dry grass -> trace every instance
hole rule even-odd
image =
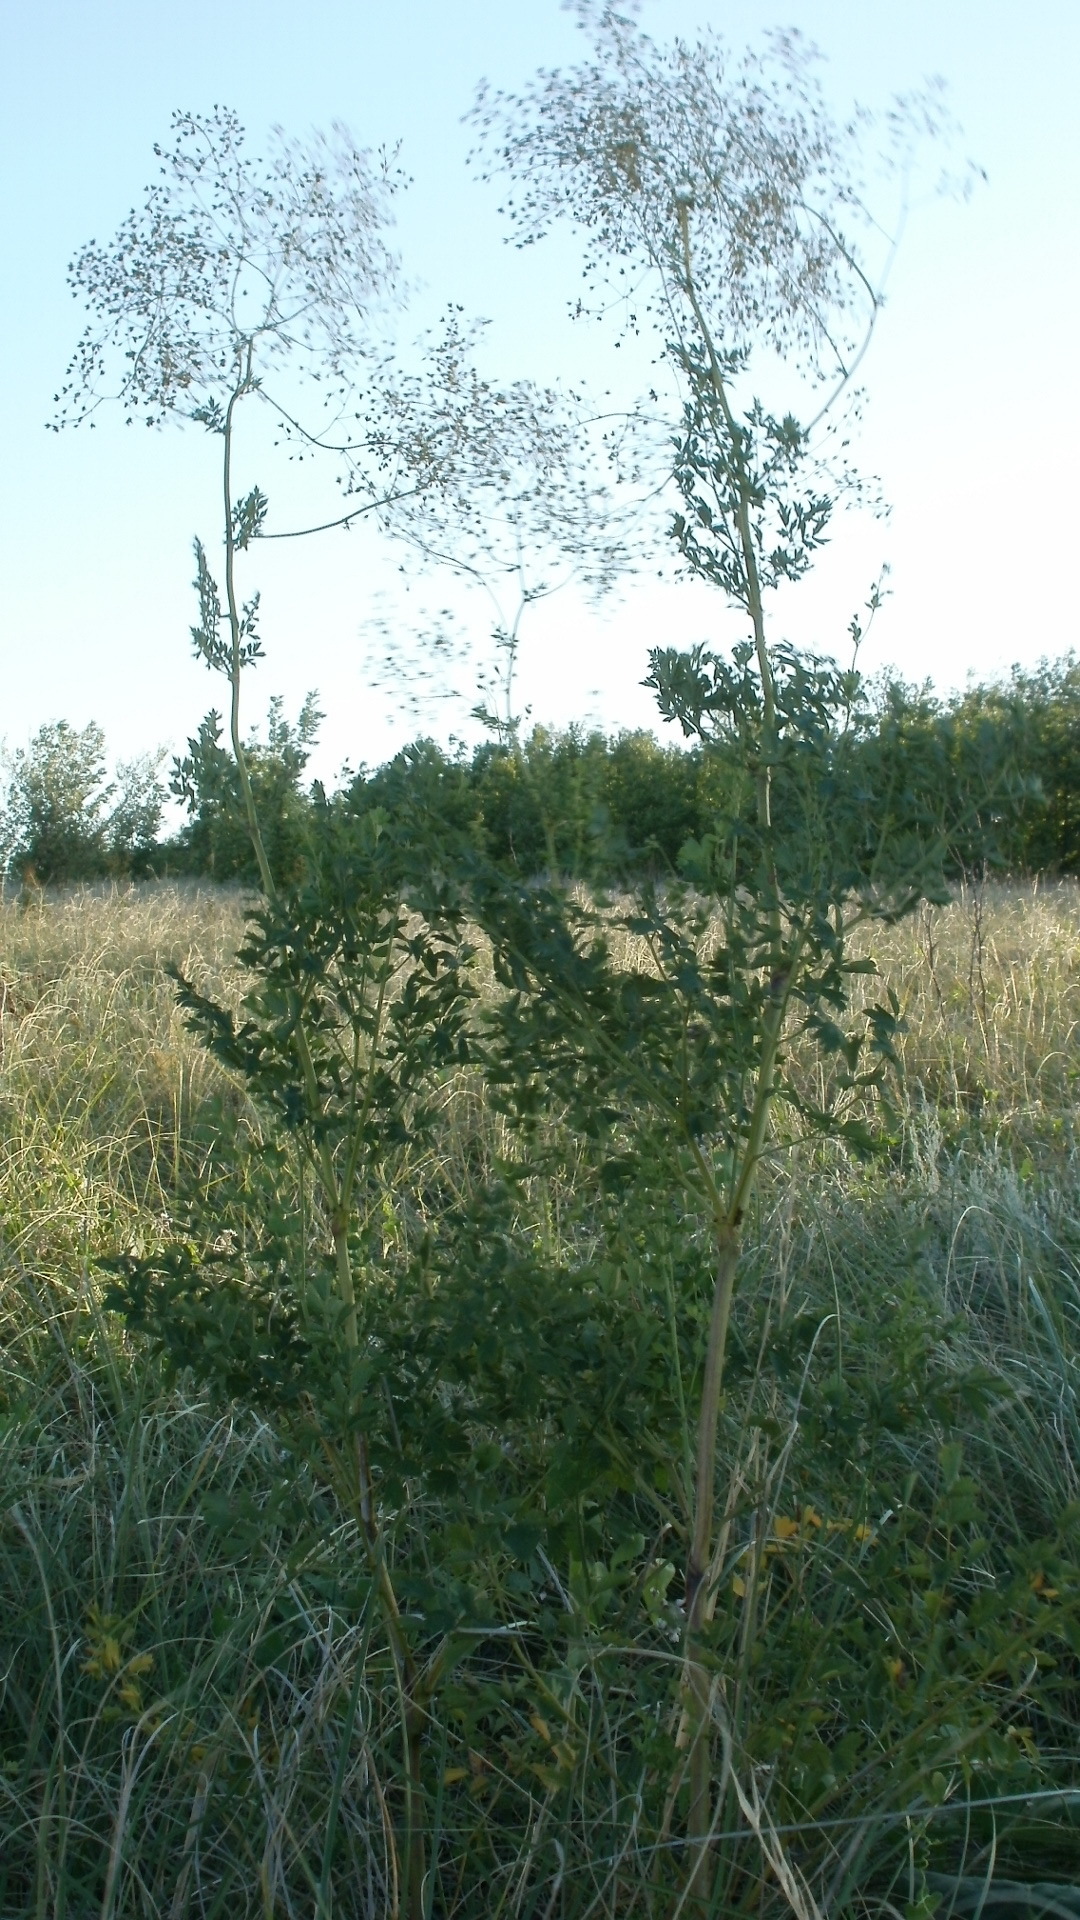
[[[909,1100],[951,1109],[957,1122],[972,1116],[990,1121],[992,1128],[1030,1130],[1045,1143],[1056,1129],[1072,1144],[1076,1104],[1075,1036],[1080,1019],[1080,886],[1073,881],[963,891],[948,909],[925,909],[915,920],[874,939],[874,949],[883,973],[897,992],[908,1029],[902,1048]]]
[[[47,1256],[54,1269],[61,1242],[70,1257],[98,1251],[121,1219],[164,1208],[174,1182],[190,1116],[222,1081],[212,1061],[184,1028],[165,966],[178,966],[200,983],[229,992],[233,959],[243,923],[243,897],[223,890],[144,886],[131,888],[79,889],[23,907],[9,901],[0,906],[0,1092],[5,1123],[0,1134],[0,1178],[5,1196],[5,1237],[9,1252],[22,1260]]]
[[[0,904],[0,1333],[0,1578],[6,1599],[0,1649],[0,1920],[28,1912],[49,1920],[278,1914],[377,1920],[394,1910],[395,1863],[387,1809],[396,1757],[392,1692],[365,1650],[364,1614],[346,1624],[307,1587],[295,1510],[266,1503],[284,1487],[281,1454],[258,1421],[213,1410],[200,1394],[165,1391],[142,1355],[102,1320],[91,1275],[94,1258],[161,1228],[182,1170],[199,1154],[199,1113],[228,1083],[179,1020],[166,965],[229,997],[245,903],[235,892],[165,885],[75,892],[29,905]],[[874,949],[904,1013],[901,1147],[892,1166],[860,1177],[849,1168],[796,1162],[769,1197],[760,1265],[797,1304],[819,1284],[870,1304],[889,1295],[901,1245],[921,1237],[926,1288],[960,1321],[959,1343],[1009,1389],[968,1438],[1001,1527],[1022,1540],[1079,1491],[1080,1395],[1075,1031],[1080,1017],[1080,886],[990,889],[874,937]],[[555,1803],[523,1797],[534,1821],[514,1872],[469,1890],[467,1861],[460,1866],[461,1915],[646,1914],[613,1870],[596,1871],[594,1904],[567,1905],[584,1863],[541,1875],[538,1836]],[[448,1106],[448,1125],[484,1126],[473,1088]],[[309,1486],[296,1496],[320,1527],[337,1524]]]

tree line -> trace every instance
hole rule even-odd
[[[394,822],[425,815],[505,869],[527,877],[545,873],[604,885],[687,872],[705,835],[729,805],[739,757],[723,740],[683,747],[647,732],[537,726],[523,737],[490,739],[452,754],[430,738],[419,738],[381,766],[353,774],[332,794],[306,776],[322,717],[311,694],[293,721],[272,700],[266,726],[247,741],[250,776],[276,870],[298,881],[309,865],[315,809],[326,805],[347,818],[377,811]],[[951,873],[1068,874],[1080,871],[1080,660],[1071,653],[948,697],[892,679],[874,687],[849,762],[850,802],[865,808],[876,833],[886,813],[895,831],[934,830],[947,835]],[[47,886],[112,877],[202,877],[225,883],[255,883],[257,872],[235,766],[217,714],[210,714],[168,770],[163,752],[121,762],[109,780],[103,729],[48,722],[9,760],[6,799],[0,820],[7,876]],[[188,816],[172,833],[163,826],[170,797]]]

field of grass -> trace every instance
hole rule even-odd
[[[875,937],[875,953],[906,1020],[887,1153],[866,1165],[808,1146],[776,1161],[757,1209],[722,1422],[723,1576],[715,1635],[724,1706],[725,1820],[717,1914],[972,1914],[988,1884],[1080,1880],[1080,1398],[1079,887],[990,888]],[[102,1307],[101,1259],[159,1243],[241,1096],[182,1024],[166,965],[229,997],[244,903],[230,892],[150,886],[0,906],[0,1920],[269,1915],[374,1920],[400,1911],[401,1705],[356,1548],[355,1522],[258,1416],[165,1373],[145,1345]],[[426,1705],[427,1915],[572,1920],[684,1912],[672,1820],[655,1788],[669,1762],[678,1579],[659,1472],[655,1532],[623,1553],[584,1545],[560,1564],[523,1547],[526,1571],[476,1545],[475,1583],[489,1619]],[[450,1186],[467,1183],[503,1127],[465,1079],[446,1090],[443,1151]],[[427,1491],[391,1518],[401,1567],[462,1557],[451,1492]],[[519,1230],[553,1257],[592,1232],[588,1189],[522,1197]]]

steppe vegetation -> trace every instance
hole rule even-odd
[[[398,280],[384,234],[399,176],[345,134],[251,159],[233,113],[180,114],[144,206],[70,268],[91,317],[58,399],[58,426],[121,398],[131,421],[196,423],[219,456],[221,563],[196,539],[194,652],[225,689],[173,774],[207,866],[249,879],[247,895],[159,882],[109,893],[46,891],[72,852],[52,799],[81,811],[113,872],[150,862],[157,768],[136,762],[107,803],[97,731],[44,730],[12,785],[23,889],[2,914],[4,1444],[1,1910],[47,1916],[584,1916],[903,1915],[1073,1910],[1078,1684],[1076,948],[1072,883],[990,884],[990,864],[1049,865],[1069,828],[1072,664],[945,713],[775,636],[772,593],[808,572],[841,497],[859,496],[841,412],[881,311],[861,119],[835,120],[797,35],[735,61],[715,37],[661,47],[610,6],[581,5],[590,58],[474,108],[480,170],[507,180],[505,208],[524,246],[564,219],[582,242],[584,310],[655,349],[651,392],[601,432],[579,393],[488,383],[457,312],[408,365],[380,335]],[[339,794],[299,792],[317,708],[251,741],[242,696],[261,649],[253,555],[274,529],[265,492],[234,487],[257,407],[296,450],[340,460],[344,525],[366,514],[423,559],[506,590],[486,758],[456,769],[428,747]],[[525,735],[513,696],[522,619],[565,576],[600,591],[656,538],[740,620],[732,649],[654,647],[645,684],[692,748],[659,758],[687,804],[657,832],[623,831],[590,796],[587,742]],[[894,171],[945,125],[935,95],[900,103],[881,122]],[[776,353],[809,425],[757,397],[761,350]],[[639,740],[612,751],[631,790],[658,751]],[[854,656],[882,601],[879,582],[847,629]],[[1036,736],[1041,763],[1000,748]],[[35,875],[32,832],[54,851]]]
[[[934,1874],[960,1876],[955,1912],[987,1878],[1072,1881],[1080,1855],[1067,1789],[1076,1791],[1078,1254],[1075,1034],[1080,1008],[1076,887],[998,887],[925,912],[875,942],[905,1021],[886,1152],[862,1163],[842,1145],[804,1147],[763,1175],[718,1451],[723,1527],[714,1631],[730,1733],[722,1912],[934,1912]],[[147,885],[3,907],[3,1649],[3,1914],[393,1913],[400,1892],[401,1702],[351,1516],[329,1478],[289,1455],[272,1423],[164,1368],[103,1304],[99,1260],[160,1243],[211,1169],[226,1125],[263,1129],[263,1117],[183,1026],[167,965],[236,1004],[243,900],[232,892]],[[500,1229],[502,1269],[460,1324],[446,1411],[486,1369],[500,1378],[462,1455],[416,1479],[404,1463],[387,1514],[387,1555],[410,1605],[454,1650],[424,1708],[424,1785],[436,1864],[426,1909],[437,1914],[667,1914],[677,1909],[678,1837],[663,1829],[679,1631],[680,1449],[671,1454],[671,1399],[692,1392],[698,1335],[685,1318],[695,1282],[668,1234],[642,1235],[641,1210],[620,1197],[619,1246],[589,1152],[563,1138],[559,1166],[515,1187]],[[504,1122],[465,1067],[449,1076],[430,1145],[453,1201],[419,1164],[383,1214],[385,1336],[422,1392],[432,1325],[402,1324],[403,1280],[391,1243],[422,1234],[417,1208],[468,1207],[507,1149]],[[218,1201],[221,1232],[237,1229],[244,1201],[232,1191]],[[468,1484],[496,1472],[501,1515]]]

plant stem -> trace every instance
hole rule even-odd
[[[230,637],[230,735],[248,827],[265,895],[273,903],[278,897],[263,839],[240,731],[241,655],[241,623],[235,585],[236,540],[233,519],[231,470],[232,456],[233,420],[236,406],[250,389],[252,374],[252,346],[250,340],[246,345],[242,373],[230,396],[224,419],[223,479],[226,606]]]
[[[713,1823],[712,1780],[711,1680],[701,1655],[701,1635],[709,1617],[711,1595],[706,1578],[712,1555],[715,1520],[716,1445],[727,1336],[738,1269],[741,1225],[760,1163],[774,1081],[775,1063],[786,1010],[787,987],[778,990],[768,1006],[754,1102],[742,1155],[742,1164],[725,1213],[717,1227],[716,1274],[699,1408],[694,1490],[694,1521],[685,1579],[685,1642],[684,1707],[689,1749],[689,1803],[686,1834],[694,1852],[688,1889],[696,1901],[707,1901],[711,1892],[712,1870],[707,1841]]]
[[[700,1656],[700,1635],[708,1614],[707,1570],[711,1556],[715,1513],[715,1460],[719,1408],[726,1343],[739,1254],[738,1230],[727,1224],[719,1238],[716,1273],[698,1423],[694,1523],[686,1574],[686,1661],[685,1692],[690,1734],[689,1773],[690,1802],[687,1817],[687,1835],[692,1851],[689,1891],[694,1899],[708,1899],[712,1874],[707,1841],[712,1822],[711,1679]]]
[[[769,933],[770,993],[764,1016],[751,1115],[725,1213],[717,1223],[716,1274],[699,1410],[694,1495],[694,1520],[686,1573],[684,1706],[689,1747],[687,1835],[692,1854],[687,1894],[696,1904],[707,1905],[713,1891],[714,1865],[708,1848],[713,1822],[712,1681],[702,1656],[701,1635],[710,1614],[707,1574],[712,1555],[715,1514],[716,1443],[726,1344],[739,1260],[741,1226],[760,1164],[774,1087],[776,1059],[799,947],[785,953],[783,913],[772,839],[771,785],[778,744],[775,684],[766,642],[763,598],[750,514],[753,490],[745,459],[743,436],[730,405],[721,363],[695,285],[687,205],[678,209],[686,292],[707,354],[710,384],[726,440],[724,458],[737,483],[736,524],[743,567],[744,603],[751,622],[762,695],[762,720],[756,777],[758,824],[762,848],[762,883]]]
[[[751,487],[743,452],[742,435],[731,408],[720,359],[698,296],[694,276],[689,226],[689,207],[680,204],[678,212],[685,276],[685,288],[707,353],[711,386],[721,411],[729,443],[731,464],[740,482],[736,519],[745,577],[746,608],[751,620],[763,701],[762,758],[758,773],[758,803],[759,825],[766,836],[771,826],[771,775],[776,739],[776,708],[775,685],[766,643],[763,598],[750,518]],[[775,870],[770,875],[775,893]]]

